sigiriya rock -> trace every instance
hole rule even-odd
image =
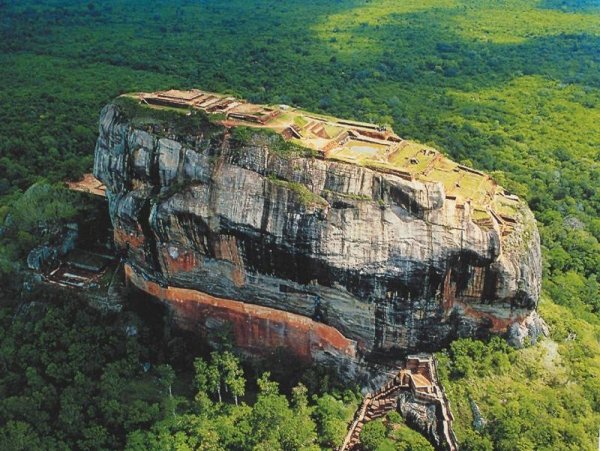
[[[228,324],[239,347],[253,354],[283,346],[303,359],[359,358],[439,349],[454,338],[508,333],[535,311],[540,290],[541,264],[539,236],[534,218],[526,204],[479,171],[454,163],[437,150],[400,138],[388,128],[310,113],[283,105],[271,106],[254,105],[232,97],[198,91],[169,91],[146,94],[140,93],[118,98],[102,110],[93,172],[106,186],[115,242],[125,260],[127,277],[132,284],[169,304],[178,326],[206,335]]]

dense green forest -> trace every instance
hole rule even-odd
[[[103,105],[122,92],[191,87],[236,94],[255,102],[284,103],[339,116],[391,125],[399,135],[433,145],[458,161],[492,173],[500,183],[528,201],[539,222],[544,258],[544,283],[540,311],[551,327],[551,339],[518,352],[493,339],[490,343],[460,340],[441,355],[444,382],[456,412],[457,434],[465,449],[595,449],[600,413],[600,4],[595,0],[212,0],[0,1],[0,221],[0,276],[4,299],[0,314],[0,449],[82,448],[187,449],[256,449],[303,449],[332,446],[356,401],[353,393],[332,386],[329,394],[309,384],[280,388],[257,370],[234,371],[249,387],[238,406],[228,394],[223,404],[203,380],[205,368],[193,368],[193,362],[171,362],[163,355],[149,356],[159,344],[141,336],[128,338],[119,322],[50,293],[20,293],[19,271],[28,248],[52,237],[50,225],[88,214],[79,201],[52,184],[77,177],[91,169],[98,114]],[[366,437],[371,449],[425,449],[422,441],[403,426],[390,430],[375,422]],[[471,404],[476,402],[487,422],[474,429]],[[222,363],[201,352],[205,366],[225,375]],[[22,297],[35,307],[27,311],[17,308]],[[152,361],[151,371],[142,370],[146,361]],[[269,421],[282,427],[264,428]]]

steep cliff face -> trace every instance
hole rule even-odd
[[[437,349],[457,336],[483,336],[491,332],[503,333],[536,308],[540,285],[540,245],[534,218],[526,206],[519,202],[507,233],[495,221],[485,226],[476,223],[470,203],[458,204],[439,181],[413,179],[356,164],[312,156],[298,149],[282,146],[282,138],[256,129],[235,130],[200,118],[190,128],[175,127],[167,121],[136,117],[117,104],[109,104],[101,113],[99,138],[96,146],[94,173],[105,185],[117,244],[126,257],[138,286],[149,291],[146,281],[164,289],[156,295],[176,305],[199,300],[165,289],[174,287],[197,291],[213,297],[293,313],[289,320],[276,322],[271,333],[285,336],[295,314],[337,329],[362,354]],[[175,308],[176,319],[187,328],[210,329],[211,311],[199,314],[182,307]],[[246,321],[237,314],[228,318],[236,325]],[[235,336],[243,346],[244,336]]]

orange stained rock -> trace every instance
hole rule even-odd
[[[447,272],[444,281],[442,305],[446,314],[450,314],[457,306],[462,311],[464,316],[479,320],[484,319],[488,321],[491,325],[490,331],[494,333],[505,333],[513,323],[523,321],[527,315],[520,315],[512,313],[506,318],[499,317],[493,314],[479,310],[468,303],[469,296],[483,292],[484,277],[482,268],[474,268],[474,273],[473,280],[467,290],[459,296],[457,296],[457,286],[452,280],[452,268]],[[477,286],[480,291],[474,290],[473,285]]]
[[[172,273],[189,272],[202,264],[196,257],[195,253],[188,250],[182,252],[178,249],[171,246],[161,248],[162,257],[168,273]]]
[[[145,292],[168,303],[173,310],[175,321],[184,329],[205,334],[209,331],[208,323],[222,321],[231,325],[235,344],[241,348],[256,354],[265,354],[278,348],[285,348],[299,359],[308,362],[314,358],[317,353],[323,351],[352,357],[356,357],[356,343],[345,337],[336,328],[314,321],[307,317],[275,309],[213,296],[196,290],[173,287],[163,287],[138,275],[129,265],[125,265],[126,278],[135,286]]]
[[[214,245],[214,251],[216,258],[228,261],[232,263],[233,267],[231,275],[231,280],[239,287],[245,284],[245,276],[242,257],[240,254],[235,236],[227,235],[220,235]]]
[[[467,304],[468,303],[454,301],[454,304],[462,309],[464,315],[476,319],[485,319],[489,321],[491,325],[490,330],[493,333],[505,333],[513,323],[523,321],[527,315],[512,315],[506,318],[500,318],[490,313],[480,311]]]

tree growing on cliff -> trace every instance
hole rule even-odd
[[[160,385],[166,392],[168,396],[164,401],[165,407],[165,411],[170,413],[174,418],[176,415],[176,407],[177,403],[173,396],[172,389],[172,385],[176,378],[176,374],[171,366],[167,364],[159,365],[156,369]]]
[[[300,384],[292,389],[292,407],[294,415],[293,420],[290,425],[290,429],[295,433],[291,436],[285,436],[285,443],[292,449],[298,449],[309,444],[313,444],[316,440],[316,423],[311,419],[311,415],[314,409],[308,402],[308,390],[304,385]]]
[[[226,351],[221,354],[217,354],[219,357],[218,361],[221,367],[223,380],[226,390],[230,392],[234,398],[235,404],[238,405],[238,398],[244,396],[246,382],[243,370],[240,365],[238,358],[230,352]]]
[[[279,392],[279,385],[269,379],[271,373],[264,373],[258,380],[259,394],[251,415],[252,435],[254,442],[254,449],[272,449],[307,450],[318,449],[315,443],[317,438],[315,424],[310,417],[310,409],[307,402],[305,387],[300,386],[293,390],[293,408],[291,408],[287,398]]]
[[[371,421],[365,424],[364,428],[361,432],[360,437],[361,443],[363,447],[366,451],[374,451],[378,449],[382,444],[386,438],[386,428],[384,424],[380,419],[376,421]]]
[[[60,186],[41,182],[34,184],[22,195],[16,198],[10,207],[6,220],[5,227],[9,230],[17,229],[20,231],[34,234],[42,239],[55,233],[55,230],[65,223],[74,218],[78,212],[77,204],[77,195]]]
[[[239,405],[239,397],[244,396],[245,392],[246,380],[238,358],[232,353],[228,351],[221,352],[211,352],[210,364],[200,358],[195,359],[194,363],[195,371],[195,382],[198,390],[197,401],[205,395],[218,395],[219,404],[223,402],[222,389],[233,396],[236,405]]]
[[[218,366],[213,363],[209,364],[204,360],[200,358],[196,358],[194,362],[195,374],[195,381],[198,392],[196,396],[197,401],[204,396],[218,394],[219,403],[222,403],[221,386],[221,375]]]
[[[321,444],[328,447],[335,448],[341,445],[347,431],[347,426],[357,406],[352,403],[345,403],[330,394],[325,394],[316,400],[316,406],[313,415],[316,421]]]

